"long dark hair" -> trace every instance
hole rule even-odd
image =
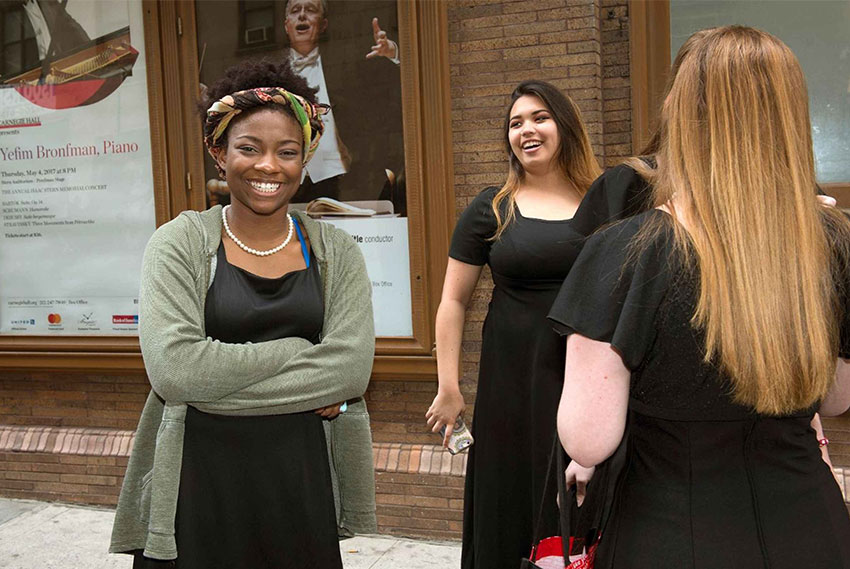
[[[497,230],[492,239],[498,239],[506,227],[513,221],[515,213],[515,194],[526,174],[522,165],[512,150],[508,135],[511,111],[515,102],[521,97],[527,95],[539,97],[547,108],[556,124],[559,136],[558,165],[566,177],[575,187],[580,195],[584,194],[591,184],[601,173],[595,157],[579,110],[576,104],[558,88],[551,84],[540,80],[527,80],[519,84],[514,90],[506,112],[504,125],[505,145],[509,159],[509,169],[507,181],[493,199],[492,207],[497,220]],[[502,218],[500,204],[508,199],[507,214]]]

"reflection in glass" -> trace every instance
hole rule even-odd
[[[819,182],[824,183],[850,181],[850,106],[850,1],[811,0],[804,2],[693,0],[671,0],[671,52],[674,56],[685,39],[693,32],[705,28],[733,24],[752,26],[776,35],[789,46],[798,58],[806,76],[809,94],[816,167]]]
[[[217,80],[226,68],[243,59],[270,58],[287,58],[311,86],[318,88],[318,99],[332,108],[318,151],[306,168],[302,185],[292,202],[304,204],[318,198],[331,198],[361,210],[406,215],[402,110],[397,6],[395,0],[367,0],[355,2],[310,0],[268,1],[233,0],[196,4],[199,54],[204,54],[200,75],[201,85]],[[219,181],[212,161],[207,156],[205,164],[209,205],[230,201],[225,184]],[[387,38],[384,44],[388,49],[367,57],[378,36]],[[364,215],[352,209],[339,214]]]

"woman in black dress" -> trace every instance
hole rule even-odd
[[[573,220],[573,227],[588,237],[600,228],[646,211],[652,207],[652,189],[647,180],[639,171],[654,168],[656,163],[656,154],[660,151],[663,129],[658,127],[638,157],[629,158],[623,163],[609,169],[596,179],[588,190]],[[665,90],[665,96],[669,91],[682,63],[691,50],[711,29],[697,30],[683,42],[673,61]],[[575,463],[571,463],[567,472],[567,481],[570,485],[577,482],[579,505],[583,497],[585,484],[593,476],[593,469],[583,469]],[[819,443],[824,461],[832,468],[828,450],[828,439],[825,438],[820,416],[816,413],[811,424]],[[825,205],[836,206],[836,199],[823,194],[819,189],[818,198]]]
[[[510,165],[508,180],[502,188],[487,188],[476,197],[462,215],[454,232],[437,321],[438,393],[426,416],[435,433],[446,424],[448,437],[457,416],[464,410],[464,401],[458,386],[461,345],[465,311],[484,264],[489,265],[495,285],[483,332],[479,378],[472,429],[475,442],[470,453],[466,476],[462,564],[464,568],[517,568],[521,558],[529,553],[534,516],[542,495],[548,456],[555,433],[555,414],[562,381],[564,344],[546,322],[546,314],[579,249],[581,237],[570,222],[588,186],[599,173],[578,108],[554,86],[534,80],[520,84],[513,93],[505,122],[506,144]],[[553,500],[546,514],[546,531],[555,530],[557,517]]]
[[[850,226],[835,209],[820,206],[817,198],[805,83],[798,63],[786,45],[767,33],[736,26],[709,30],[684,60],[662,111],[663,131],[656,170],[644,169],[653,181],[654,209],[593,235],[586,244],[549,315],[560,332],[568,335],[566,376],[558,416],[559,436],[572,459],[587,468],[602,462],[619,446],[628,422],[627,459],[610,520],[597,553],[597,568],[850,568],[850,521],[841,494],[820,454],[810,423],[816,410],[831,416],[850,408],[850,282]]]
[[[207,90],[203,104],[205,143],[229,189],[232,204],[199,212],[185,212],[157,230],[146,250],[140,302],[142,352],[153,389],[142,416],[119,503],[111,551],[135,553],[134,567],[261,569],[342,568],[337,529],[374,531],[374,484],[368,416],[361,397],[368,383],[374,349],[371,287],[359,249],[346,233],[288,210],[289,202],[301,183],[302,168],[314,152],[323,128],[314,90],[291,70],[288,63],[246,62],[231,68]],[[341,435],[346,464],[330,462],[326,430]],[[347,485],[338,516],[332,486],[332,467]]]

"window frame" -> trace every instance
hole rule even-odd
[[[373,379],[436,379],[434,320],[441,290],[454,216],[453,169],[450,118],[449,47],[446,3],[423,0],[398,0],[400,39],[405,155],[407,178],[413,335],[409,337],[377,337]],[[158,227],[186,209],[205,209],[202,128],[194,107],[198,89],[198,54],[195,24],[195,1],[177,2],[142,0],[144,25],[156,217]],[[144,371],[138,337],[84,336],[22,336],[0,335],[0,369],[80,371],[114,373]]]
[[[27,28],[22,20],[19,25],[20,39],[16,40],[6,41],[5,25],[5,21],[0,22],[0,49],[4,52],[9,46],[18,45],[20,50],[19,55],[19,65],[23,67],[28,49],[34,48],[37,54],[38,49],[36,43],[35,35],[27,36]],[[12,11],[12,8],[0,8],[0,14],[5,15],[6,12]],[[4,69],[0,69],[0,76],[3,76]]]
[[[238,4],[239,8],[239,24],[238,53],[250,53],[256,51],[263,51],[277,46],[276,40],[278,29],[277,21],[278,21],[276,6],[274,0],[269,0],[269,5],[261,8],[254,7],[250,7],[246,0],[239,0]],[[271,26],[267,27],[271,30],[271,35],[264,42],[253,44],[247,44],[245,41],[245,34],[247,27],[247,13],[268,9],[272,10]]]

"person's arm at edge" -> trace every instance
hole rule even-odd
[[[835,416],[840,415],[850,409],[850,360],[842,358],[838,358],[836,369],[836,379],[832,387],[822,402],[818,413],[823,416]]]
[[[623,437],[627,418],[630,374],[621,357],[609,343],[597,341],[574,333],[568,337],[564,384],[557,416],[557,426],[559,437],[568,455],[580,465],[588,468],[599,464],[614,453]]]
[[[825,440],[825,437],[821,420],[819,413],[815,413],[811,422],[811,427],[814,429],[817,441]],[[830,459],[827,445],[823,445],[819,447],[820,449],[822,458],[832,471],[833,466]]]
[[[463,330],[465,321],[465,312],[481,273],[483,266],[468,264],[449,257],[441,298],[436,317],[436,342],[438,381],[438,391],[437,395],[426,413],[427,423],[433,432],[438,432],[444,424],[446,428],[443,444],[445,447],[452,432],[456,417],[464,410],[464,400],[459,388]]]

